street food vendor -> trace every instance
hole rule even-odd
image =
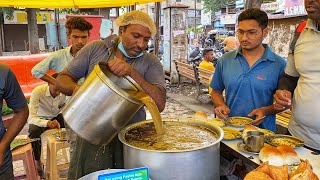
[[[130,76],[155,102],[160,112],[164,110],[166,100],[165,79],[162,66],[159,59],[155,55],[145,52],[150,38],[156,34],[156,28],[154,23],[148,14],[140,11],[131,11],[117,18],[115,22],[119,27],[119,36],[112,35],[103,40],[94,41],[80,50],[75,58],[68,65],[57,78],[57,87],[63,94],[72,95],[81,87],[76,83],[78,79],[88,76],[98,62],[104,61],[108,61],[108,65],[111,72],[120,77],[125,76]],[[110,168],[123,168],[122,150],[120,142],[117,137],[109,144],[105,146],[101,145],[94,145],[81,138],[78,138],[75,147],[74,153],[72,157],[69,172],[68,179],[77,179],[92,172]],[[146,112],[142,107],[130,121],[131,123],[146,119]]]
[[[224,54],[218,62],[216,68],[210,87],[213,89],[211,93],[211,98],[215,106],[214,113],[220,118],[231,116],[246,116],[254,119],[253,124],[265,129],[276,131],[275,115],[278,111],[273,108],[273,94],[277,88],[278,82],[284,70],[286,63],[284,59],[273,52],[268,45],[262,43],[263,39],[268,35],[268,18],[267,14],[259,9],[249,9],[242,12],[238,18],[238,26],[237,35],[241,46],[237,50]],[[225,89],[226,101],[225,103],[222,93]]]

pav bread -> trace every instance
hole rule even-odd
[[[262,162],[266,162],[268,161],[270,165],[279,166],[283,166],[284,164],[283,158],[282,155],[278,149],[272,146],[265,146],[260,150],[259,154],[259,158]]]
[[[204,112],[199,111],[195,113],[192,117],[193,119],[207,121],[208,117],[206,113]]]
[[[277,148],[280,152],[282,155],[282,159],[283,157],[284,164],[292,165],[296,165],[300,163],[300,159],[298,155],[293,148],[287,145],[279,145],[281,146],[277,146]]]
[[[242,134],[242,135],[243,140],[247,134],[247,132],[252,131],[258,131],[258,130],[255,126],[247,125],[249,126],[245,126]]]
[[[281,145],[277,147],[270,146],[266,146],[262,148],[259,154],[259,157],[262,162],[270,161],[269,162],[269,164],[272,165],[276,166],[289,165],[296,165],[300,163],[300,159],[298,155],[293,148],[287,145]]]

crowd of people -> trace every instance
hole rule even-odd
[[[214,105],[214,112],[218,117],[223,118],[230,116],[244,116],[254,118],[254,125],[273,131],[276,131],[276,123],[275,114],[291,108],[292,114],[289,124],[288,133],[303,139],[307,148],[320,153],[320,128],[318,123],[320,115],[316,109],[320,102],[316,99],[320,96],[319,85],[320,66],[318,59],[320,55],[316,48],[320,41],[320,1],[305,0],[305,6],[309,17],[305,27],[292,46],[287,62],[281,57],[272,51],[268,45],[261,43],[268,33],[268,15],[260,9],[249,9],[242,12],[238,18],[238,27],[236,33],[240,46],[237,43],[233,33],[222,43],[226,45],[223,50],[225,54],[220,58],[215,67],[211,64],[213,57],[213,49],[207,49],[203,52],[204,60],[199,65],[214,72],[210,85],[212,89],[210,95]],[[66,24],[67,34],[72,43],[70,47],[53,53],[33,68],[32,73],[35,77],[40,78],[48,83],[36,87],[32,92],[29,108],[15,76],[11,70],[4,65],[0,65],[0,90],[1,104],[5,100],[7,105],[14,110],[13,121],[6,129],[0,120],[0,179],[13,179],[12,157],[9,148],[11,142],[29,120],[29,138],[39,138],[41,134],[48,129],[64,127],[64,121],[59,112],[68,101],[69,97],[75,94],[79,89],[82,83],[81,79],[86,78],[96,64],[105,60],[111,72],[120,77],[129,76],[154,100],[160,112],[164,110],[166,101],[165,79],[162,66],[158,57],[145,51],[149,41],[157,32],[153,21],[148,14],[140,11],[131,11],[117,18],[115,22],[119,28],[118,35],[112,35],[103,40],[97,40],[87,44],[88,38],[93,25],[79,17],[71,18]],[[117,138],[107,145],[103,152],[98,152],[101,147],[93,144],[77,136],[70,131],[68,139],[71,144],[71,158],[68,179],[77,179],[89,173],[105,169],[123,168],[122,146]],[[41,171],[40,153],[41,149],[41,142],[37,141],[32,144],[39,171]],[[132,123],[146,119],[146,112],[142,107],[129,122]],[[47,70],[54,70],[58,73],[50,75]],[[225,90],[226,101],[222,94]]]

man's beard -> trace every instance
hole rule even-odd
[[[319,24],[320,18],[320,14],[314,14],[308,13],[308,15],[307,15],[309,19],[315,20],[318,21]]]

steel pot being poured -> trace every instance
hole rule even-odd
[[[106,62],[101,62],[93,67],[94,68],[78,91],[66,105],[62,111],[63,116],[65,121],[70,127],[74,131],[82,138],[93,144],[108,144],[116,135],[130,120],[134,115],[144,104],[140,101],[134,98],[124,91],[125,90],[143,91],[139,85],[132,79],[128,76],[121,78],[116,76],[112,73],[109,70]]]

